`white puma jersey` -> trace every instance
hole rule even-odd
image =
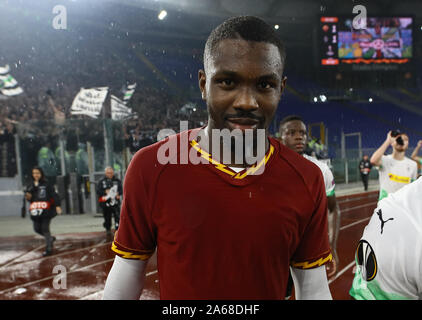
[[[335,191],[335,184],[334,177],[332,173],[327,164],[326,164],[311,156],[309,156],[305,154],[303,154],[304,157],[315,164],[319,167],[323,175],[325,186],[326,193],[327,197],[334,195]]]
[[[354,281],[349,293],[353,298],[361,300],[387,300],[410,299],[422,299],[422,177],[412,183],[407,185],[380,201],[369,223],[365,228],[357,248],[355,257],[357,266]]]

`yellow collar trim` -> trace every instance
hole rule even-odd
[[[215,168],[228,174],[235,179],[242,179],[249,175],[252,175],[265,164],[266,164],[274,152],[274,147],[270,143],[270,150],[262,160],[256,166],[256,164],[250,167],[244,172],[243,171],[236,173],[232,171],[225,165],[213,159],[210,154],[200,148],[198,142],[194,140],[191,141],[191,146],[201,154],[201,156],[215,166]]]

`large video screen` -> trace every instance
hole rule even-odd
[[[364,64],[405,64],[409,62],[412,57],[412,42],[413,17],[368,17],[366,20],[366,28],[362,29],[353,29],[353,18],[335,17],[321,17],[320,24],[322,46],[321,47],[321,65]]]

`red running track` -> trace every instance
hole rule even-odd
[[[106,278],[114,259],[114,253],[110,250],[112,238],[107,238],[104,232],[97,233],[71,234],[56,235],[54,255],[46,257],[41,256],[44,249],[44,240],[34,236],[5,238],[0,238],[0,300],[48,300],[101,299]],[[334,299],[350,299],[348,292],[352,283],[354,267],[354,254],[356,245],[377,204],[378,192],[367,192],[353,195],[338,197],[338,201],[341,211],[341,220],[337,251],[339,256],[338,273],[329,279],[331,292]],[[148,264],[146,276],[146,283],[141,299],[159,299],[159,286],[155,254]]]

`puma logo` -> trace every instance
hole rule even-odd
[[[377,212],[377,216],[378,215],[381,222],[381,235],[383,232],[383,230],[385,223],[391,220],[394,220],[394,218],[390,218],[386,220],[383,220],[382,214],[382,210],[380,208]]]

